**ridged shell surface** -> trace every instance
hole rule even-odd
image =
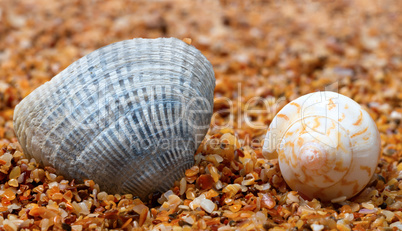
[[[160,38],[158,39],[135,39],[118,42],[99,49],[79,59],[57,75],[50,81],[39,87],[17,105],[14,116],[14,127],[19,141],[26,155],[34,158],[44,165],[51,165],[61,174],[68,178],[77,180],[92,179],[101,186],[101,190],[111,193],[132,193],[143,198],[153,191],[163,191],[173,186],[174,181],[180,179],[186,169],[192,166],[194,153],[208,130],[212,113],[213,95],[215,79],[212,67],[208,60],[194,47],[174,38]]]
[[[333,92],[326,91],[308,94],[298,98],[286,105],[276,116],[271,123],[264,141],[263,155],[269,158],[278,158],[282,175],[289,186],[293,189],[310,198],[319,198],[326,201],[347,199],[359,193],[368,183],[375,171],[380,155],[380,136],[376,125],[370,116],[358,103],[343,95]]]

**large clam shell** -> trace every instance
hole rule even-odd
[[[215,84],[214,72],[209,61],[194,47],[174,38],[160,38],[158,39],[133,39],[115,43],[99,49],[79,59],[57,75],[50,81],[41,86],[29,95],[15,108],[14,125],[18,139],[26,155],[34,158],[44,165],[52,166],[69,179],[92,179],[109,193],[132,193],[143,198],[151,192],[167,190],[182,176],[185,170],[193,165],[193,155],[208,130],[212,113],[213,95]]]

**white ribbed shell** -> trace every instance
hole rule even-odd
[[[180,179],[186,169],[193,165],[193,155],[208,130],[212,113],[213,95],[215,84],[214,72],[209,61],[194,47],[174,38],[161,38],[157,39],[133,39],[115,43],[99,49],[81,58],[27,96],[15,109],[14,126],[18,139],[26,155],[34,158],[44,165],[50,165],[57,169],[59,173],[70,179],[92,179],[110,193],[132,193],[143,198],[153,191],[163,191],[173,186],[174,181]]]
[[[376,125],[367,112],[361,106],[351,99],[338,93],[325,91],[307,94],[287,104],[276,116],[271,123],[264,141],[263,153],[266,158],[278,158],[282,174],[289,187],[311,198],[319,198],[326,201],[336,199],[349,198],[355,195],[365,187],[374,173],[380,156],[380,137]]]

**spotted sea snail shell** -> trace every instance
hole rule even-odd
[[[193,155],[208,130],[212,113],[213,95],[215,84],[214,72],[210,63],[196,48],[178,39],[172,38],[160,38],[158,39],[135,39],[118,42],[99,49],[81,58],[27,96],[15,109],[14,124],[18,139],[26,155],[34,158],[43,165],[50,165],[67,178],[80,180],[93,179],[104,190],[110,193],[132,193],[143,198],[153,191],[163,191],[173,186],[174,181],[180,179],[186,169],[193,165]]]
[[[309,198],[318,198],[324,201],[347,199],[359,193],[367,184],[374,173],[380,156],[380,137],[376,125],[370,116],[358,103],[347,97],[334,92],[325,91],[308,94],[298,98],[285,106],[276,116],[270,125],[264,141],[263,155],[269,159],[278,158],[281,172],[289,187]]]

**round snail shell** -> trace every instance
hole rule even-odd
[[[34,158],[42,165],[50,165],[67,178],[80,180],[91,179],[100,185],[101,189],[111,193],[132,193],[143,198],[155,191],[164,191],[173,186],[174,181],[181,178],[185,170],[193,165],[193,155],[208,130],[212,113],[213,95],[215,84],[214,72],[210,63],[196,48],[178,39],[172,38],[161,38],[157,39],[135,39],[118,42],[99,49],[79,59],[57,75],[50,81],[39,87],[17,105],[14,116],[14,127],[19,141],[26,155],[30,158]]]
[[[270,125],[264,141],[263,154],[267,159],[278,158],[281,172],[289,187],[310,198],[318,198],[324,201],[349,198],[360,192],[366,185],[374,173],[380,157],[380,137],[376,125],[370,116],[358,103],[347,97],[334,92],[325,91],[308,94],[298,98],[285,106],[276,116]]]

